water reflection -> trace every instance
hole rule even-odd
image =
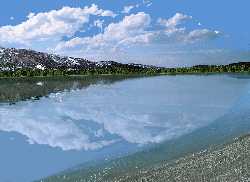
[[[49,95],[51,93],[55,93],[63,91],[68,91],[72,90],[85,88],[93,84],[103,83],[106,84],[111,84],[117,81],[120,81],[124,79],[130,78],[130,79],[135,77],[131,76],[115,76],[117,77],[109,76],[104,76],[100,77],[96,76],[71,76],[67,77],[44,77],[10,78],[0,78],[0,102],[7,102],[12,103],[23,100],[34,99],[38,99],[41,97]]]
[[[102,159],[110,155],[117,156],[118,153],[122,155],[135,151],[143,146],[169,141],[192,132],[208,125],[224,115],[235,103],[244,90],[249,81],[245,79],[237,79],[224,75],[197,76],[193,75],[186,76],[164,76],[144,78],[128,79],[121,77],[95,78],[74,78],[63,80],[54,79],[17,80],[9,81],[1,80],[0,89],[2,101],[0,107],[0,144],[6,147],[2,150],[6,157],[0,156],[1,161],[0,168],[5,170],[5,174],[0,174],[0,179],[14,179],[14,181],[21,179],[12,174],[24,175],[26,181],[48,175],[82,162],[98,159]],[[19,156],[17,149],[23,151],[22,156],[13,160],[13,156]],[[20,165],[24,163],[28,164],[20,170]],[[1,140],[8,135],[9,141]],[[35,169],[34,169],[35,164],[42,164]],[[28,99],[37,96],[38,100]],[[11,105],[7,102],[17,102]],[[5,167],[8,162],[9,168]],[[31,156],[29,150],[33,151]]]
[[[10,132],[17,132],[27,137],[27,141],[31,144],[44,144],[54,147],[58,147],[64,150],[96,150],[123,140],[130,143],[141,144],[158,143],[190,132],[197,128],[203,127],[223,114],[233,103],[240,93],[241,89],[240,82],[235,82],[234,90],[232,87],[233,82],[227,77],[216,76],[202,77],[190,76],[180,77],[158,77],[133,80],[129,80],[112,84],[94,84],[90,82],[82,84],[74,84],[82,82],[66,82],[66,87],[78,85],[78,89],[69,92],[65,91],[50,94],[37,101],[23,101],[13,105],[2,105],[0,109],[0,130]],[[84,85],[91,85],[85,89],[81,89]],[[61,88],[57,86],[52,88]]]

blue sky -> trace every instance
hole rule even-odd
[[[102,0],[91,1],[87,0],[45,0],[41,1],[29,0],[22,1],[18,0],[9,0],[1,3],[0,12],[1,12],[0,27],[0,46],[5,47],[27,48],[64,55],[83,57],[93,60],[105,60],[110,59],[122,62],[135,62],[147,64],[170,66],[178,66],[198,64],[220,64],[237,61],[243,61],[250,60],[250,24],[248,23],[250,15],[250,2],[246,0],[239,1],[215,0],[204,1],[192,0],[178,1],[180,0],[138,0],[134,1],[128,0],[123,1],[113,0],[106,1]]]

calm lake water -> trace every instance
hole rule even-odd
[[[169,159],[173,158],[176,153],[183,153],[202,148],[206,144],[225,139],[220,136],[232,136],[236,134],[249,131],[250,105],[250,77],[242,75],[181,75],[177,76],[135,77],[91,77],[12,79],[0,79],[0,162],[0,181],[7,182],[29,182],[90,161],[104,161],[157,146],[158,157],[168,154]],[[167,150],[166,146],[173,146],[174,143],[181,143],[181,147],[177,145],[166,153],[161,152]],[[163,151],[159,144],[165,146]]]

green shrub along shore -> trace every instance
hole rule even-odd
[[[152,75],[163,74],[169,75],[182,74],[208,73],[250,73],[250,62],[241,62],[225,65],[198,65],[190,67],[167,68],[161,67],[153,67],[133,65],[123,64],[116,66],[113,65],[108,67],[100,67],[76,69],[60,68],[57,69],[53,68],[44,69],[26,68],[19,68],[7,70],[0,71],[0,77],[24,77],[47,76],[57,76],[80,75],[95,75],[110,74],[114,75],[119,74],[119,75],[138,74]]]

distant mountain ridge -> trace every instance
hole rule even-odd
[[[114,74],[124,74],[122,75],[135,74],[153,75],[162,74],[181,74],[224,73],[250,73],[250,62],[243,62],[233,63],[226,65],[197,65],[189,67],[178,67],[174,68],[160,67],[155,66],[131,63],[125,64],[113,61],[99,61],[101,62],[92,61],[82,58],[78,58],[63,56],[24,49],[6,48],[0,48],[0,77],[17,77],[50,76],[56,76],[79,75],[91,75]]]
[[[99,61],[101,62],[90,61],[86,59],[82,58],[78,58],[63,56],[56,55],[54,54],[50,54],[42,52],[38,52],[33,50],[22,49],[8,48],[0,48],[0,71],[13,71],[17,69],[30,68],[43,70],[44,69],[82,69],[105,68],[115,66],[127,66],[131,67],[154,68],[158,68],[155,66],[150,66],[139,64],[124,64],[113,61]]]

